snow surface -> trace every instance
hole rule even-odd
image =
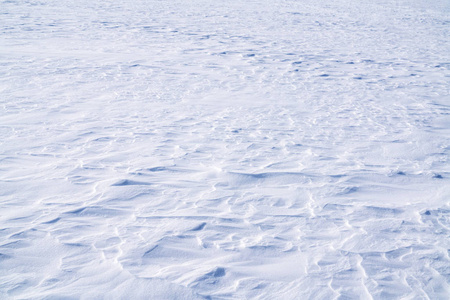
[[[5,299],[373,299],[448,299],[450,292],[450,167],[448,162],[450,133],[450,2],[446,0],[339,0],[335,1],[201,0],[98,0],[0,0],[0,298]]]

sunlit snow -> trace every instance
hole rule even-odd
[[[337,0],[333,1],[293,0],[223,0],[98,0],[0,0],[0,299],[448,299],[450,292],[450,167],[448,159],[450,147],[450,2],[446,0]]]

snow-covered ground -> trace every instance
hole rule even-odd
[[[446,0],[326,0],[249,0],[120,0],[0,0],[0,299],[353,299],[446,299],[450,294],[450,144],[450,2]]]

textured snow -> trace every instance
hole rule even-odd
[[[448,159],[450,147],[450,3],[446,0],[315,1],[309,0],[253,1],[59,0],[0,1],[0,299],[447,299],[450,294],[450,167]]]

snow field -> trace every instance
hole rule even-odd
[[[449,4],[445,1],[325,1],[234,1],[76,1],[1,1],[0,14],[0,298],[16,299],[147,299],[447,299],[449,292],[449,109]]]

